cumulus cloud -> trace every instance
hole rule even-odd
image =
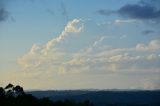
[[[69,33],[78,33],[82,31],[83,25],[81,27],[77,28],[78,23],[80,23],[80,20],[76,19],[75,19],[72,21],[68,22],[68,23],[65,28],[63,32],[62,30],[62,32],[58,37],[51,40],[45,45],[45,49],[48,50],[51,48],[57,43],[63,40],[63,38],[64,40],[66,36],[67,37]]]
[[[83,27],[83,26],[80,19],[75,19],[71,21],[65,26],[64,31],[62,31],[60,35],[55,38],[54,38],[46,43],[45,45],[41,46],[34,44],[31,48],[29,52],[20,58],[18,60],[19,64],[20,64],[25,68],[32,68],[32,69],[40,67],[38,68],[40,68],[42,64],[46,67],[51,66],[54,64],[60,64],[64,57],[65,52],[64,54],[63,50],[60,49],[55,47],[55,45],[63,40],[72,33],[80,33],[82,31]]]

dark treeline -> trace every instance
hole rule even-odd
[[[80,91],[76,91],[73,93],[73,91],[69,91],[71,95],[67,95],[65,91],[61,94],[62,98],[61,98],[58,96],[53,96],[57,94],[56,93],[52,93],[52,91],[46,91],[45,93],[49,92],[49,95],[43,96],[36,96],[33,91],[31,94],[27,93],[24,92],[23,87],[19,86],[20,85],[14,86],[13,84],[9,84],[5,87],[0,87],[0,106],[160,106],[160,98],[159,100],[160,95],[160,91],[95,91],[91,92],[89,91],[85,91],[85,93],[83,93]],[[43,92],[38,92],[38,94],[39,94],[43,93]],[[73,94],[75,94],[76,92],[76,95]],[[63,97],[64,95],[64,99]]]
[[[19,86],[20,85],[15,86],[11,84],[8,84],[5,88],[1,87],[0,88],[0,106],[92,106],[94,105],[87,100],[83,102],[76,102],[73,100],[64,100],[54,101],[54,102],[50,100],[51,99],[44,97],[46,98],[43,98],[39,99],[35,97],[30,94],[26,94],[23,89],[23,87]]]

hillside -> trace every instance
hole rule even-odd
[[[39,98],[44,97],[49,97],[52,101],[61,100],[69,99],[77,101],[81,101],[88,100],[92,102],[95,106],[106,106],[107,104],[110,105],[118,105],[116,104],[123,106],[132,106],[130,105],[139,106],[160,106],[160,92],[159,90],[149,91],[135,90],[131,91],[127,90],[125,91],[121,90],[108,90],[110,91],[104,90],[69,90],[63,91],[39,91],[27,92]]]

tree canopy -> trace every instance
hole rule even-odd
[[[1,87],[0,88],[0,106],[93,106],[93,104],[88,101],[80,102],[78,102],[78,103],[73,100],[56,101],[54,102],[52,101],[48,98],[47,97],[39,99],[35,97],[30,94],[26,94],[23,89],[24,88],[18,85],[14,86],[13,84],[9,83],[5,88]]]

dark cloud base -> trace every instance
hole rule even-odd
[[[0,8],[0,22],[5,21],[7,19],[8,15],[8,13],[4,8]]]
[[[143,19],[160,19],[160,10],[156,10],[156,8],[151,6],[145,5],[143,6],[135,4],[136,5],[127,4],[129,5],[126,5],[122,7],[117,11],[119,15],[120,14],[121,16],[130,17],[128,18]]]
[[[142,34],[147,35],[154,33],[156,31],[150,30],[144,30],[142,33]]]
[[[134,19],[147,20],[153,20],[157,22],[159,22],[160,20],[160,8],[157,8],[157,0],[153,1],[154,0],[141,0],[139,3],[135,4],[127,4],[123,6],[119,9],[115,11],[103,10],[105,9],[98,10],[98,13],[101,15],[106,15],[117,14],[123,17],[128,18]],[[160,6],[160,2],[158,2],[159,4]]]

